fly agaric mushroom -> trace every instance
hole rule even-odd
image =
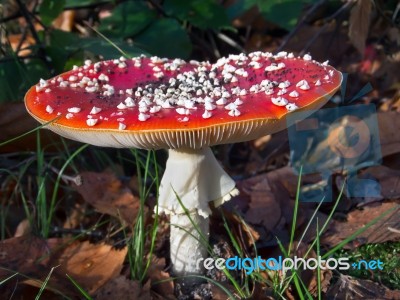
[[[146,149],[169,149],[169,156],[159,190],[159,211],[169,214],[171,218],[171,257],[175,275],[202,274],[202,268],[196,264],[197,259],[207,257],[207,249],[200,237],[209,235],[209,201],[217,206],[238,193],[234,182],[218,163],[210,149],[213,145],[246,141],[284,129],[287,125],[285,116],[296,109],[307,110],[320,108],[340,86],[342,79],[341,73],[325,63],[320,64],[307,55],[301,58],[285,52],[276,54],[255,52],[248,55],[241,54],[219,59],[216,63],[163,59],[156,57],[123,58],[95,63],[88,61],[82,66],[48,80],[42,80],[27,92],[25,99],[27,111],[41,123],[49,123],[46,127],[67,138],[99,146],[127,148],[132,147]],[[186,212],[177,199],[177,195],[185,206]]]

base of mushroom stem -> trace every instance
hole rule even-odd
[[[174,279],[174,293],[177,299],[212,299],[212,288],[209,282],[205,278],[203,279],[200,278],[201,282],[197,281],[198,282],[191,282],[186,278],[182,279]]]
[[[209,225],[209,219],[199,215],[197,209],[187,214],[178,214],[170,216],[170,254],[172,266],[172,272],[174,277],[179,277],[179,282],[188,285],[196,284],[204,282],[204,279],[200,278],[205,272],[202,262],[208,255]]]

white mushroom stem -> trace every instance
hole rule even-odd
[[[213,202],[217,206],[237,195],[238,191],[235,187],[235,182],[222,168],[214,156],[210,148],[206,147],[202,149],[192,150],[171,149],[159,190],[159,211],[171,215],[171,232],[170,237],[171,251],[171,258],[175,275],[182,276],[203,273],[203,268],[197,263],[198,259],[207,257],[207,246],[209,231],[209,216],[211,212],[208,202]],[[184,207],[178,202],[178,196]],[[205,241],[201,239],[201,235],[205,237]]]
[[[203,273],[204,269],[202,264],[198,263],[198,259],[203,259],[207,257],[207,247],[209,232],[209,217],[205,218],[193,211],[189,216],[180,214],[171,215],[170,220],[171,224],[170,235],[170,255],[173,266],[173,274],[179,276],[198,275]],[[189,281],[197,282],[195,278]],[[204,237],[207,240],[203,240]]]

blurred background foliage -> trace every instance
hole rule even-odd
[[[84,59],[109,59],[123,55],[132,57],[141,54],[204,60],[212,61],[226,54],[259,50],[275,50],[279,47],[263,46],[265,37],[279,37],[285,45],[284,38],[293,36],[302,25],[315,25],[321,28],[334,20],[338,26],[349,20],[352,10],[359,6],[360,13],[366,15],[369,20],[372,9],[357,2],[374,2],[373,10],[380,10],[384,17],[390,18],[390,14],[398,10],[397,1],[298,0],[128,0],[4,0],[0,6],[0,103],[22,100],[25,92],[41,78],[49,78],[82,63]],[[256,42],[249,46],[257,31],[263,36],[258,46]],[[361,46],[367,38],[361,31]],[[391,21],[393,25],[399,25],[396,19]],[[361,24],[356,30],[361,30]]]

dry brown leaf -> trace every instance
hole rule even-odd
[[[246,166],[245,170],[246,174],[254,175],[259,173],[268,171],[271,167],[275,169],[287,164],[287,155],[289,151],[288,146],[288,140],[287,131],[282,131],[273,135],[267,135],[248,143],[250,152]]]
[[[370,20],[372,9],[372,1],[358,0],[351,10],[349,22],[349,36],[350,40],[362,56],[364,55],[366,40],[368,36]]]
[[[76,242],[67,247],[62,251],[51,258],[50,266],[60,266],[54,271],[54,275],[50,280],[50,286],[54,285],[59,287],[59,289],[65,288],[66,274],[73,278],[84,290],[92,294],[98,289],[110,280],[116,277],[120,274],[128,249],[125,247],[120,250],[114,249],[112,246],[104,244],[92,244],[87,241],[83,242]]]
[[[14,234],[14,237],[21,237],[27,235],[31,233],[31,225],[29,220],[27,219],[23,219],[18,225]]]
[[[270,25],[265,19],[255,5],[248,10],[244,12],[244,13],[233,20],[233,25],[238,28],[245,28],[250,26],[256,30],[263,31],[265,31]],[[234,3],[239,1],[226,1],[228,2],[224,4],[228,7]]]
[[[0,103],[0,143],[11,139],[29,131],[39,126],[39,123],[30,116],[26,110],[24,103]],[[1,147],[0,148],[0,153],[8,152],[31,151],[36,150],[36,134],[30,134],[14,142]],[[41,138],[41,145],[50,145],[60,141],[60,136],[57,135],[48,130],[41,130],[40,134]],[[51,151],[57,147],[49,147],[48,150]],[[68,145],[73,144],[73,142],[67,141]]]
[[[243,216],[244,209],[240,209],[235,203],[245,206],[249,201],[248,197],[242,193],[237,197],[217,209],[213,209],[213,212],[211,216],[211,222],[210,226],[212,229],[211,234],[214,240],[220,241],[213,246],[219,249],[218,251],[220,256],[226,258],[232,256],[234,252],[228,244],[227,244],[225,239],[227,231],[225,227],[225,220],[229,225],[229,229],[240,245],[242,249],[248,249],[253,247],[255,242],[259,241],[260,237],[260,232],[253,225],[248,223]],[[215,278],[219,278],[218,274]]]
[[[64,31],[68,31],[68,32],[72,31],[74,24],[75,14],[76,14],[75,10],[65,10],[67,11],[63,11],[52,23],[53,27]]]
[[[37,281],[31,280],[34,284],[27,283],[26,281],[19,284],[17,283],[13,286],[10,287],[10,295],[5,294],[0,290],[1,295],[3,299],[35,299],[38,294],[43,283],[42,281]],[[60,293],[46,289],[42,293],[40,299],[51,300],[59,300],[64,298],[60,294]],[[15,290],[16,285],[17,287]]]
[[[280,168],[268,173],[267,176],[270,181],[274,182],[274,184],[280,186],[278,187],[284,188],[287,192],[289,197],[293,198],[296,196],[298,180],[298,176],[291,167],[287,166]],[[307,175],[303,175],[302,178],[303,181],[309,181]],[[312,176],[312,180],[316,180],[314,179],[318,177]]]
[[[375,166],[367,169],[361,173],[365,176],[376,178],[379,183],[382,197],[387,200],[392,199],[400,199],[400,171],[389,168],[385,166]]]
[[[318,270],[316,269],[313,270],[309,269],[304,270],[299,268],[298,272],[299,272],[301,280],[308,288],[308,290],[312,295],[316,296],[318,289],[318,278],[317,274]],[[317,259],[317,254],[312,248],[310,252],[308,243],[303,242],[299,243],[297,241],[293,243],[293,250],[295,256],[304,258],[307,253],[307,258],[312,258]],[[320,269],[321,287],[322,292],[326,292],[330,284],[330,281],[332,277],[332,271],[326,267],[326,269]],[[281,270],[278,274],[282,275]]]
[[[373,225],[357,236],[355,240],[344,247],[352,249],[354,248],[367,243],[382,243],[388,241],[396,241],[400,240],[400,234],[397,234],[388,228],[400,229],[400,205],[396,202],[387,202],[385,203],[376,203],[366,206],[362,209],[358,209],[353,211],[348,214],[348,218],[346,222],[342,222],[334,220],[328,230],[323,236],[320,242],[329,246],[329,247],[333,247],[347,238],[376,218],[386,213],[386,215]]]
[[[400,112],[400,96],[397,96],[393,102],[392,107],[398,112]]]
[[[370,80],[375,89],[379,91],[378,97],[389,95],[393,95],[397,90],[398,92],[400,75],[398,71],[400,67],[400,59],[390,59],[384,54],[380,54],[382,55],[378,58],[380,61],[379,69],[378,67],[373,74],[372,78]]]
[[[304,217],[305,221],[299,227],[299,232],[302,233],[305,231],[304,236],[301,242],[306,244],[314,240],[317,234],[317,225],[318,223],[318,228],[321,228],[328,220],[328,216],[322,212],[318,211],[312,220],[311,219],[312,216],[314,212],[312,209],[307,209],[309,210],[304,210],[303,214],[305,218]],[[309,227],[307,228],[309,221],[310,220],[311,220]]]
[[[16,237],[0,241],[0,281],[1,281],[16,273],[22,274],[14,277],[0,286],[0,294],[5,299],[9,299],[15,288],[15,295],[23,294],[30,293],[24,290],[31,290],[22,286],[17,283],[26,280],[26,276],[31,278],[43,280],[49,271],[48,265],[50,252],[57,243],[58,245],[57,239],[46,240],[30,235],[24,235],[26,236]]]
[[[392,111],[390,112],[380,112],[377,114],[379,127],[379,131],[381,146],[382,156],[384,157],[396,153],[400,153],[400,135],[398,134],[398,130],[400,127],[400,113]]]
[[[127,252],[127,247],[120,250],[113,249],[112,246],[103,244],[91,244],[88,242],[75,242],[71,244],[67,239],[51,239],[45,240],[32,236],[28,235],[20,237],[8,239],[0,242],[0,279],[4,279],[18,272],[23,276],[17,277],[6,284],[0,287],[0,294],[4,295],[10,290],[10,286],[16,285],[18,280],[34,287],[42,287],[42,282],[49,273],[51,268],[55,267],[51,277],[46,287],[48,290],[58,291],[63,294],[71,297],[79,295],[79,292],[66,277],[67,274],[77,281],[82,288],[90,293],[94,292],[109,280],[119,275]]]
[[[332,278],[332,270],[331,270],[327,268],[325,270],[321,269],[320,271],[321,285],[321,291],[325,293],[326,293],[330,284],[330,282]],[[314,270],[312,279],[311,280],[308,285],[308,289],[310,293],[314,296],[317,296],[318,292],[318,279],[317,274],[318,270]]]
[[[396,290],[394,291],[390,290],[384,286],[380,285],[369,280],[363,280],[340,274],[339,280],[335,284],[331,286],[326,295],[326,299],[334,300],[351,299],[378,299],[383,300],[396,299],[400,299],[400,290]]]
[[[86,203],[82,204],[78,203],[75,203],[74,206],[69,212],[66,219],[63,224],[62,228],[67,229],[73,229],[79,227],[80,223],[81,225],[84,220],[85,216],[85,209],[87,205]]]
[[[284,243],[288,237],[288,229],[292,225],[294,202],[298,178],[291,167],[284,167],[264,174],[252,177],[237,184],[243,194],[247,194],[250,198],[248,210],[244,214],[244,220],[251,224],[260,225],[266,229],[267,233],[259,232],[261,236],[260,240],[269,245],[276,242],[275,235]],[[309,220],[315,208],[307,204],[299,206],[299,212],[297,218],[297,227],[302,232]],[[318,179],[318,176],[303,176],[304,182],[313,182]],[[315,230],[309,230],[305,240],[311,239],[315,234]],[[325,219],[325,215],[321,213],[319,217]]]
[[[148,294],[150,298],[149,291],[143,291],[141,286],[139,282],[137,281],[130,280],[124,276],[119,276],[109,281],[97,291],[93,298],[96,300],[107,300],[111,299],[126,300],[134,300],[143,299],[144,294]]]
[[[214,300],[226,300],[230,299],[226,292],[219,286],[215,285],[216,284],[211,284],[211,288],[212,298]],[[220,282],[219,284],[229,291],[234,295],[238,293],[235,291],[235,287],[228,282]]]
[[[273,291],[271,287],[261,285],[261,283],[257,283],[259,284],[255,284],[251,299],[258,300],[272,300],[277,299],[272,296],[273,295]]]
[[[320,26],[304,24],[290,40],[285,47],[285,51],[298,53],[304,51],[305,47],[307,46],[305,51],[311,53],[314,60],[323,61],[329,59],[330,63],[336,66],[345,59],[351,47],[351,43],[348,43],[348,38],[345,26],[340,26],[335,22],[333,21]],[[310,46],[310,41],[312,41]]]
[[[138,198],[134,196],[130,190],[122,185],[121,181],[114,175],[109,173],[84,172],[80,174],[82,181],[82,185],[73,185],[74,189],[78,191],[83,196],[84,200],[96,208],[97,211],[114,216],[114,217],[121,218],[129,224],[133,224],[136,218],[139,208],[139,203]]]
[[[245,215],[245,220],[254,224],[261,224],[270,231],[273,230],[280,220],[282,216],[280,205],[280,195],[272,189],[268,179],[266,176],[262,176],[256,184],[254,184],[250,191],[251,199],[250,206],[248,210]]]
[[[49,250],[47,241],[32,235],[24,235],[26,236],[16,237],[0,241],[0,267],[0,278],[5,278],[17,272],[28,276],[30,275],[37,274],[38,270],[42,270],[48,261],[46,257],[49,253]]]
[[[31,51],[30,47],[34,45],[35,41],[32,36],[29,35],[25,36],[22,34],[11,34],[13,35],[8,35],[8,40],[14,52],[18,50],[19,50],[18,55],[19,56],[21,57],[30,55],[32,51]],[[21,40],[24,39],[23,41]]]
[[[148,271],[149,280],[151,285],[151,290],[152,294],[161,295],[163,299],[175,299],[174,292],[174,283],[169,274],[169,273],[165,272],[166,263],[164,258],[159,258],[153,256],[151,264]]]
[[[260,235],[258,231],[250,224],[248,224],[245,219],[245,224],[243,221],[240,217],[235,214],[232,214],[228,212],[224,212],[225,216],[229,221],[228,223],[231,224],[231,229],[237,237],[239,237],[237,240],[241,241],[243,243],[243,247],[247,249],[253,246],[255,242],[259,240],[260,239]]]

